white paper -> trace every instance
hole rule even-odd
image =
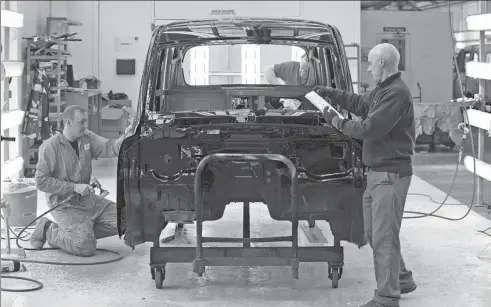
[[[280,99],[280,101],[285,109],[297,110],[300,107],[301,103],[302,102],[296,99]]]
[[[319,111],[324,112],[324,109],[327,107],[335,112],[340,119],[344,119],[345,117],[333,107],[330,103],[325,100],[315,92],[313,91],[312,91],[308,93],[304,96],[313,104],[317,107]]]

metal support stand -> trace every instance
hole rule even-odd
[[[200,278],[205,272],[206,266],[290,266],[292,278],[299,279],[299,262],[329,262],[329,276],[332,280],[332,285],[335,289],[342,274],[343,258],[343,248],[340,244],[339,240],[335,238],[335,246],[327,246],[299,247],[298,242],[298,185],[297,170],[294,164],[286,156],[275,154],[227,154],[221,153],[209,155],[202,159],[196,169],[194,190],[195,200],[196,236],[196,247],[159,247],[160,242],[155,242],[150,252],[150,264],[152,275],[158,289],[162,289],[162,284],[165,277],[165,267],[167,263],[193,263],[193,270]],[[206,166],[213,161],[277,161],[287,166],[291,181],[290,196],[291,194],[292,234],[288,236],[250,238],[250,202],[244,202],[243,217],[243,238],[203,237],[203,204],[202,200],[203,174]],[[250,247],[251,242],[285,242],[292,242],[292,247]],[[242,247],[203,247],[203,244],[208,242],[223,243],[242,243]]]
[[[193,262],[193,271],[201,277],[205,271],[205,265],[213,266],[234,265],[248,266],[267,265],[284,265],[290,263],[292,277],[298,280],[298,231],[297,202],[298,180],[296,167],[289,159],[282,155],[272,154],[213,154],[205,157],[199,164],[196,170],[194,191],[195,197],[197,235],[196,258]],[[201,197],[203,184],[202,177],[205,168],[211,161],[277,161],[286,165],[290,174],[291,184],[292,232],[292,236],[282,237],[258,238],[243,238],[203,237],[203,216],[202,212],[203,206]],[[228,257],[219,257],[207,258],[203,253],[203,243],[208,242],[216,242],[220,243],[233,242],[240,242],[250,244],[252,242],[280,242],[283,241],[292,241],[291,253],[292,252],[291,258],[286,262],[282,259],[267,258],[259,257],[259,259],[255,259],[246,255],[232,259]],[[243,223],[249,228],[249,219]],[[250,232],[250,228],[246,231]]]
[[[249,239],[250,237],[250,203],[248,202],[244,202],[243,205],[243,238],[245,239]],[[250,242],[243,241],[243,247],[250,247]]]

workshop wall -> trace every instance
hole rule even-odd
[[[50,1],[18,1],[18,11],[24,14],[24,26],[18,30],[22,32],[22,37],[27,37],[37,35],[41,33],[45,33],[46,25],[46,18],[50,16],[50,10],[51,8]]]
[[[448,14],[441,12],[378,11],[362,11],[361,18],[362,59],[361,74],[361,80],[370,84],[369,90],[374,88],[372,77],[367,71],[368,65],[366,58],[371,47],[381,42],[383,38],[393,38],[393,33],[384,33],[384,27],[404,27],[407,33],[400,38],[406,45],[405,49],[406,55],[402,55],[404,67],[402,77],[409,87],[414,97],[419,96],[418,81],[422,89],[423,102],[446,102],[452,99],[452,56],[453,50],[448,19]],[[399,41],[388,41],[393,44]]]
[[[72,27],[72,31],[78,33],[77,37],[83,40],[79,43],[72,43],[71,52],[73,56],[69,61],[73,66],[75,80],[93,75],[101,81],[101,89],[105,94],[111,90],[115,93],[125,92],[132,101],[133,107],[136,108],[141,77],[148,46],[152,34],[151,25],[152,21],[153,1],[59,1],[66,2],[68,18],[81,22],[82,26]],[[120,76],[116,75],[116,59],[136,59],[136,70],[135,75]],[[138,38],[133,46],[126,51],[119,49],[116,42],[122,38]]]
[[[68,64],[73,65],[73,71],[75,80],[91,76],[98,77],[98,64],[97,59],[98,47],[97,43],[98,39],[98,15],[99,1],[51,1],[51,17],[64,17],[82,23],[82,26],[70,26],[70,32],[78,34],[75,36],[83,41],[79,42],[70,42],[69,46],[69,50],[72,56],[68,60]]]

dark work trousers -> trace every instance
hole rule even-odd
[[[373,251],[375,275],[377,286],[377,290],[375,291],[374,300],[386,306],[391,306],[398,307],[401,294],[401,288],[407,284],[413,282],[411,272],[407,270],[401,253],[401,246],[399,236],[405,203],[412,176],[401,176],[397,173],[387,172],[379,172],[370,170],[367,180],[367,186],[363,198],[365,232],[369,243]]]

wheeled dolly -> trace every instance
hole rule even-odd
[[[298,183],[296,166],[286,156],[275,154],[213,154],[207,156],[198,164],[195,175],[194,194],[195,198],[196,234],[196,247],[161,247],[158,239],[150,251],[150,262],[151,276],[155,281],[156,289],[162,289],[168,263],[193,263],[193,270],[199,277],[203,276],[206,266],[290,266],[292,279],[299,279],[299,262],[328,262],[328,275],[332,282],[332,287],[337,288],[343,272],[344,251],[339,239],[335,238],[333,246],[298,247],[298,213],[297,201]],[[202,190],[202,176],[205,166],[209,163],[216,160],[223,161],[277,161],[285,164],[289,171],[291,180],[292,236],[274,237],[250,238],[250,209],[249,202],[244,202],[243,219],[243,238],[209,237],[203,237],[203,223],[201,194]],[[256,242],[285,242],[292,242],[292,247],[251,247],[250,244]],[[203,243],[209,242],[220,243],[242,243],[242,247],[203,247]]]

